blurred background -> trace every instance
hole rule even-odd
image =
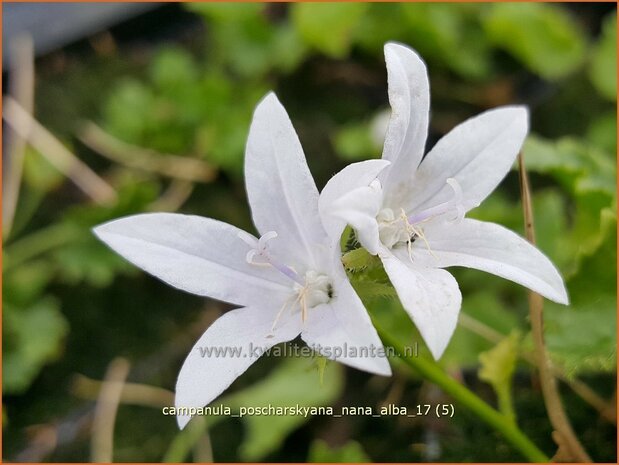
[[[563,272],[572,302],[566,308],[545,302],[546,340],[573,428],[595,461],[616,462],[616,12],[614,3],[322,4],[2,4],[3,10],[3,445],[2,457],[10,461],[425,461],[522,461],[521,456],[504,439],[456,403],[454,418],[288,417],[208,418],[208,424],[179,435],[174,417],[161,415],[162,406],[171,404],[175,377],[188,350],[207,326],[230,307],[177,291],[134,268],[96,241],[89,228],[112,218],[147,211],[177,211],[215,218],[252,231],[242,175],[244,145],[253,109],[265,92],[275,90],[291,116],[319,188],[349,162],[380,156],[388,109],[383,43],[393,39],[413,46],[428,63],[432,108],[429,148],[456,124],[490,107],[521,102],[531,109],[531,132],[523,151],[531,178],[538,245]],[[477,271],[455,270],[463,295],[463,316],[441,364],[491,405],[507,392],[522,430],[548,455],[556,451],[532,359],[526,291],[517,285]],[[320,385],[316,359],[287,359],[262,358],[220,398],[229,406],[252,405],[410,406],[452,401],[436,387],[396,364],[394,378],[376,377],[329,362]],[[470,216],[499,223],[523,234],[523,223],[516,171]],[[362,296],[375,317],[404,341],[419,340],[399,304],[367,290]]]

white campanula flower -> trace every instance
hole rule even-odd
[[[455,329],[461,304],[461,295],[457,282],[444,268],[459,266],[479,269],[519,283],[556,302],[566,304],[568,299],[562,278],[548,258],[524,239],[500,225],[464,218],[466,213],[480,204],[497,186],[510,170],[528,132],[528,112],[523,106],[507,106],[485,112],[460,124],[445,136],[424,156],[428,127],[430,96],[426,67],[415,52],[402,44],[388,43],[385,47],[391,115],[387,129],[382,159],[391,163],[379,173],[380,167],[363,163],[348,166],[331,179],[321,194],[320,210],[325,228],[334,237],[339,237],[346,223],[353,227],[361,244],[371,253],[379,256],[403,306],[414,322],[435,358],[440,358]]]
[[[198,408],[209,404],[258,358],[255,354],[298,336],[324,356],[372,373],[390,375],[391,371],[384,352],[370,350],[383,347],[365,308],[348,281],[340,260],[339,241],[329,237],[321,223],[318,210],[319,194],[308,168],[302,148],[287,113],[272,92],[262,100],[255,110],[246,148],[245,167],[246,186],[254,224],[261,236],[257,238],[229,224],[203,217],[164,213],[142,214],[115,220],[94,228],[96,235],[116,252],[152,275],[181,290],[231,303],[240,307],[226,313],[212,324],[198,341],[186,359],[178,377],[175,403],[177,407]],[[242,353],[204,356],[208,348],[243,348]],[[181,428],[190,420],[188,415],[178,415],[178,422]],[[387,162],[369,161],[370,166],[382,168]]]

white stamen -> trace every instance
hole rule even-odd
[[[402,244],[406,243],[409,258],[412,262],[413,242],[417,237],[421,239],[430,253],[435,256],[425,235],[422,224],[433,218],[444,215],[451,211],[455,211],[456,215],[453,219],[447,219],[448,222],[459,222],[464,218],[465,212],[462,190],[458,182],[455,178],[448,178],[446,182],[452,190],[453,194],[452,198],[447,201],[408,216],[402,208],[400,217],[396,217],[392,209],[386,208],[381,210],[378,214],[376,218],[379,225],[379,236],[383,244],[388,248],[392,248],[398,244]]]
[[[319,305],[324,304],[329,302],[332,296],[332,287],[330,279],[326,275],[317,273],[316,271],[310,270],[305,275],[305,281],[302,285],[298,284],[293,285],[296,293],[296,298],[291,302],[289,298],[284,304],[277,314],[272,327],[273,331],[285,310],[291,305],[294,307],[298,302],[300,309],[302,322],[306,322],[308,310]]]

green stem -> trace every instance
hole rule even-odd
[[[185,461],[191,450],[205,434],[208,434],[208,429],[218,422],[223,417],[217,416],[212,416],[208,418],[208,423],[206,418],[202,416],[195,416],[185,429],[177,434],[169,446],[162,460],[163,463],[180,463]]]
[[[3,270],[5,271],[41,254],[72,241],[79,237],[80,232],[77,228],[63,224],[55,224],[39,230],[21,239],[12,243],[5,248],[3,264]]]
[[[514,423],[516,423],[516,414],[514,409],[512,397],[511,392],[511,388],[509,385],[502,388],[494,387],[497,394],[498,404],[498,408],[500,412]]]
[[[393,336],[379,327],[374,320],[375,327],[384,343],[394,348],[400,359],[408,366],[416,371],[424,378],[436,384],[446,393],[450,395],[462,405],[472,411],[482,420],[497,431],[526,458],[532,462],[548,462],[549,458],[533,444],[531,440],[507,417],[491,407],[466,387],[450,377],[434,362],[424,358],[414,356],[410,357],[399,355],[405,353],[405,346]]]

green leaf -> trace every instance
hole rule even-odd
[[[440,66],[447,66],[462,75],[470,78],[479,79],[486,77],[490,74],[491,70],[490,50],[484,36],[484,32],[479,23],[479,18],[486,6],[478,4],[428,3],[406,2],[401,4],[405,20],[408,26],[406,42],[418,50],[425,60],[436,63]]]
[[[331,447],[324,441],[319,439],[313,441],[309,449],[307,462],[314,463],[370,463],[371,460],[358,442],[351,440],[339,447]]]
[[[577,245],[570,234],[566,234],[568,230],[567,200],[560,190],[549,188],[535,191],[533,197],[533,209],[537,248],[550,258],[553,263],[561,270],[568,270],[573,263],[577,250]]]
[[[380,147],[377,147],[371,134],[371,124],[366,122],[350,124],[339,129],[336,133],[333,141],[336,152],[342,159],[346,160],[355,161],[370,158],[376,158],[380,156]]]
[[[356,272],[361,271],[369,267],[379,266],[380,264],[378,257],[371,255],[365,248],[358,248],[347,252],[342,257],[342,262],[345,268],[349,271]]]
[[[328,406],[338,398],[343,387],[343,367],[338,364],[329,364],[324,372],[323,382],[321,384],[319,373],[307,359],[296,358],[283,361],[273,373],[263,380],[233,395],[228,404],[234,409],[239,407],[272,405],[276,406]],[[247,430],[246,438],[241,446],[240,453],[243,460],[255,461],[280,447],[286,437],[309,419],[299,415],[265,416],[244,416],[243,421]]]
[[[60,271],[59,278],[69,285],[76,285],[85,282],[93,286],[102,288],[108,286],[113,280],[117,273],[135,272],[136,270],[131,264],[118,255],[111,251],[103,244],[95,238],[87,236],[91,231],[84,231],[84,236],[82,240],[73,243],[56,251],[53,255],[54,260]]]
[[[411,319],[403,308],[399,300],[395,298],[382,298],[384,299],[374,300],[368,302],[364,301],[364,304],[371,315],[373,321],[376,321],[379,326],[391,334],[400,341],[404,341],[408,347],[413,347],[422,340]],[[397,363],[397,358],[393,360]]]
[[[576,195],[596,191],[615,196],[616,164],[613,157],[601,151],[595,147],[580,140],[566,137],[553,142],[534,135],[530,135],[523,146],[523,150],[527,170],[555,175],[559,181],[563,182]]]
[[[3,310],[3,390],[5,394],[21,394],[28,388],[45,364],[57,356],[61,348],[61,343],[68,330],[68,325],[59,309],[59,305],[52,297],[44,297],[31,306],[22,307],[4,303]]]
[[[44,289],[54,276],[54,271],[53,267],[48,261],[42,260],[37,260],[25,263],[3,274],[3,295],[5,302],[18,306],[26,306],[37,300]]]
[[[112,134],[128,142],[140,144],[146,135],[147,124],[152,118],[152,110],[154,103],[154,96],[152,90],[136,79],[124,79],[117,83],[103,109],[104,127]]]
[[[286,22],[273,29],[274,33],[271,40],[269,55],[273,66],[285,73],[289,73],[295,70],[302,62],[308,52],[308,48],[299,34],[292,24]]]
[[[260,17],[266,5],[260,3],[255,3],[213,2],[191,2],[184,4],[184,7],[193,12],[203,15],[209,20],[225,23],[244,22],[254,20]]]
[[[617,259],[616,242],[616,215],[614,209],[607,209],[602,212],[598,245],[589,249],[581,256],[578,272],[568,280],[567,285],[572,306],[567,307],[548,302],[545,311],[545,335],[548,348],[555,361],[563,366],[569,375],[602,371],[611,373],[616,367],[616,269],[614,265]]]
[[[344,379],[343,367],[339,364],[328,364],[321,375],[315,364],[305,358],[290,358],[282,361],[267,377],[245,389],[221,398],[218,402],[231,408],[233,412],[238,412],[240,407],[261,407],[270,405],[274,407],[312,407],[329,406],[342,394]],[[241,418],[248,432],[239,452],[244,460],[255,461],[277,449],[288,435],[310,419],[300,415],[264,416],[248,415]],[[172,442],[163,460],[165,462],[179,462],[185,460],[189,452],[207,426],[211,428],[227,417],[222,416],[194,417],[184,430],[178,433]]]
[[[98,240],[92,231],[92,227],[109,220],[144,211],[147,205],[155,199],[156,193],[152,184],[148,183],[136,183],[129,180],[127,185],[120,185],[117,190],[118,200],[115,205],[107,206],[101,205],[97,206],[91,205],[74,207],[66,212],[60,225],[65,227],[72,232],[72,240],[58,247],[53,249],[52,256],[60,278],[70,284],[75,285],[85,281],[94,286],[103,287],[109,284],[117,273],[133,271],[137,269]]]
[[[397,293],[391,284],[387,282],[379,282],[369,279],[363,275],[359,276],[355,276],[353,275],[350,280],[358,296],[366,303],[375,299],[380,299],[388,297],[395,298],[397,297]]]
[[[323,53],[334,58],[344,58],[349,52],[353,35],[353,31],[369,6],[364,3],[296,3],[291,6],[291,15],[293,23],[301,36],[306,43]]]
[[[517,232],[523,233],[523,218],[522,211],[518,203],[510,199],[506,194],[506,190],[500,187],[482,202],[480,206],[468,212],[466,216],[483,221],[498,223]]]
[[[177,47],[166,47],[158,52],[157,56],[153,60],[150,67],[150,75],[153,82],[158,87],[163,89],[186,85],[195,85],[199,72],[192,56],[184,49]]]
[[[617,345],[616,334],[616,308],[617,304],[616,295],[610,294],[596,294],[591,296],[589,303],[585,305],[562,306],[548,302],[545,311],[545,338],[547,347],[553,360],[562,367],[568,376],[574,376],[602,372],[612,373],[616,369],[617,359],[616,349]]]
[[[520,336],[517,332],[513,332],[500,342],[492,349],[479,355],[479,360],[481,365],[479,371],[479,378],[491,384],[497,395],[501,412],[510,418],[515,422],[515,414],[513,409],[511,391],[511,385],[518,358]]]
[[[37,151],[28,146],[25,151],[24,158],[23,172],[24,180],[32,189],[45,193],[57,188],[63,183],[65,178],[63,174],[55,167],[42,155]]]
[[[604,97],[612,101],[617,101],[617,14],[614,12],[605,18],[601,37],[593,49],[589,74],[592,82],[599,93]]]
[[[609,267],[608,264],[617,262],[616,238],[617,220],[615,209],[606,208],[600,213],[599,232],[593,239],[588,249],[580,249],[580,260],[578,273],[571,277],[568,282],[571,301],[575,305],[587,304],[593,300],[599,295],[612,294],[616,293],[616,267]]]
[[[534,208],[540,246],[555,262],[567,278],[578,272],[582,256],[593,253],[600,245],[604,234],[602,230],[602,219],[605,211],[611,209],[616,202],[615,179],[616,165],[610,156],[589,144],[577,139],[563,138],[554,142],[532,136],[527,139],[523,148],[528,171],[550,174],[562,184],[571,195],[571,199],[565,198],[561,199],[558,192],[539,193],[534,195]]]
[[[584,59],[585,45],[582,31],[565,10],[557,6],[543,3],[494,3],[484,19],[486,32],[490,41],[509,52],[527,66],[534,72],[547,79],[558,79],[574,71],[580,66]]]
[[[454,334],[441,360],[442,364],[446,366],[466,367],[475,368],[478,363],[478,357],[481,352],[490,350],[493,346],[493,337],[500,337],[508,334],[516,328],[520,328],[522,324],[516,312],[501,300],[497,291],[487,290],[482,291],[464,292],[461,314]],[[478,273],[476,282],[479,282],[480,277]],[[486,275],[484,279],[490,278]]]
[[[587,138],[600,149],[610,154],[613,154],[617,152],[617,116],[616,111],[611,111],[594,119],[589,126],[587,132]]]
[[[381,3],[373,2],[369,4],[367,13],[361,17],[360,22],[353,32],[354,34],[354,41],[356,45],[375,56],[382,56],[384,44],[389,41],[396,41],[407,42],[405,39],[410,28],[404,21],[399,20],[402,15],[401,7],[400,3],[390,2]]]

